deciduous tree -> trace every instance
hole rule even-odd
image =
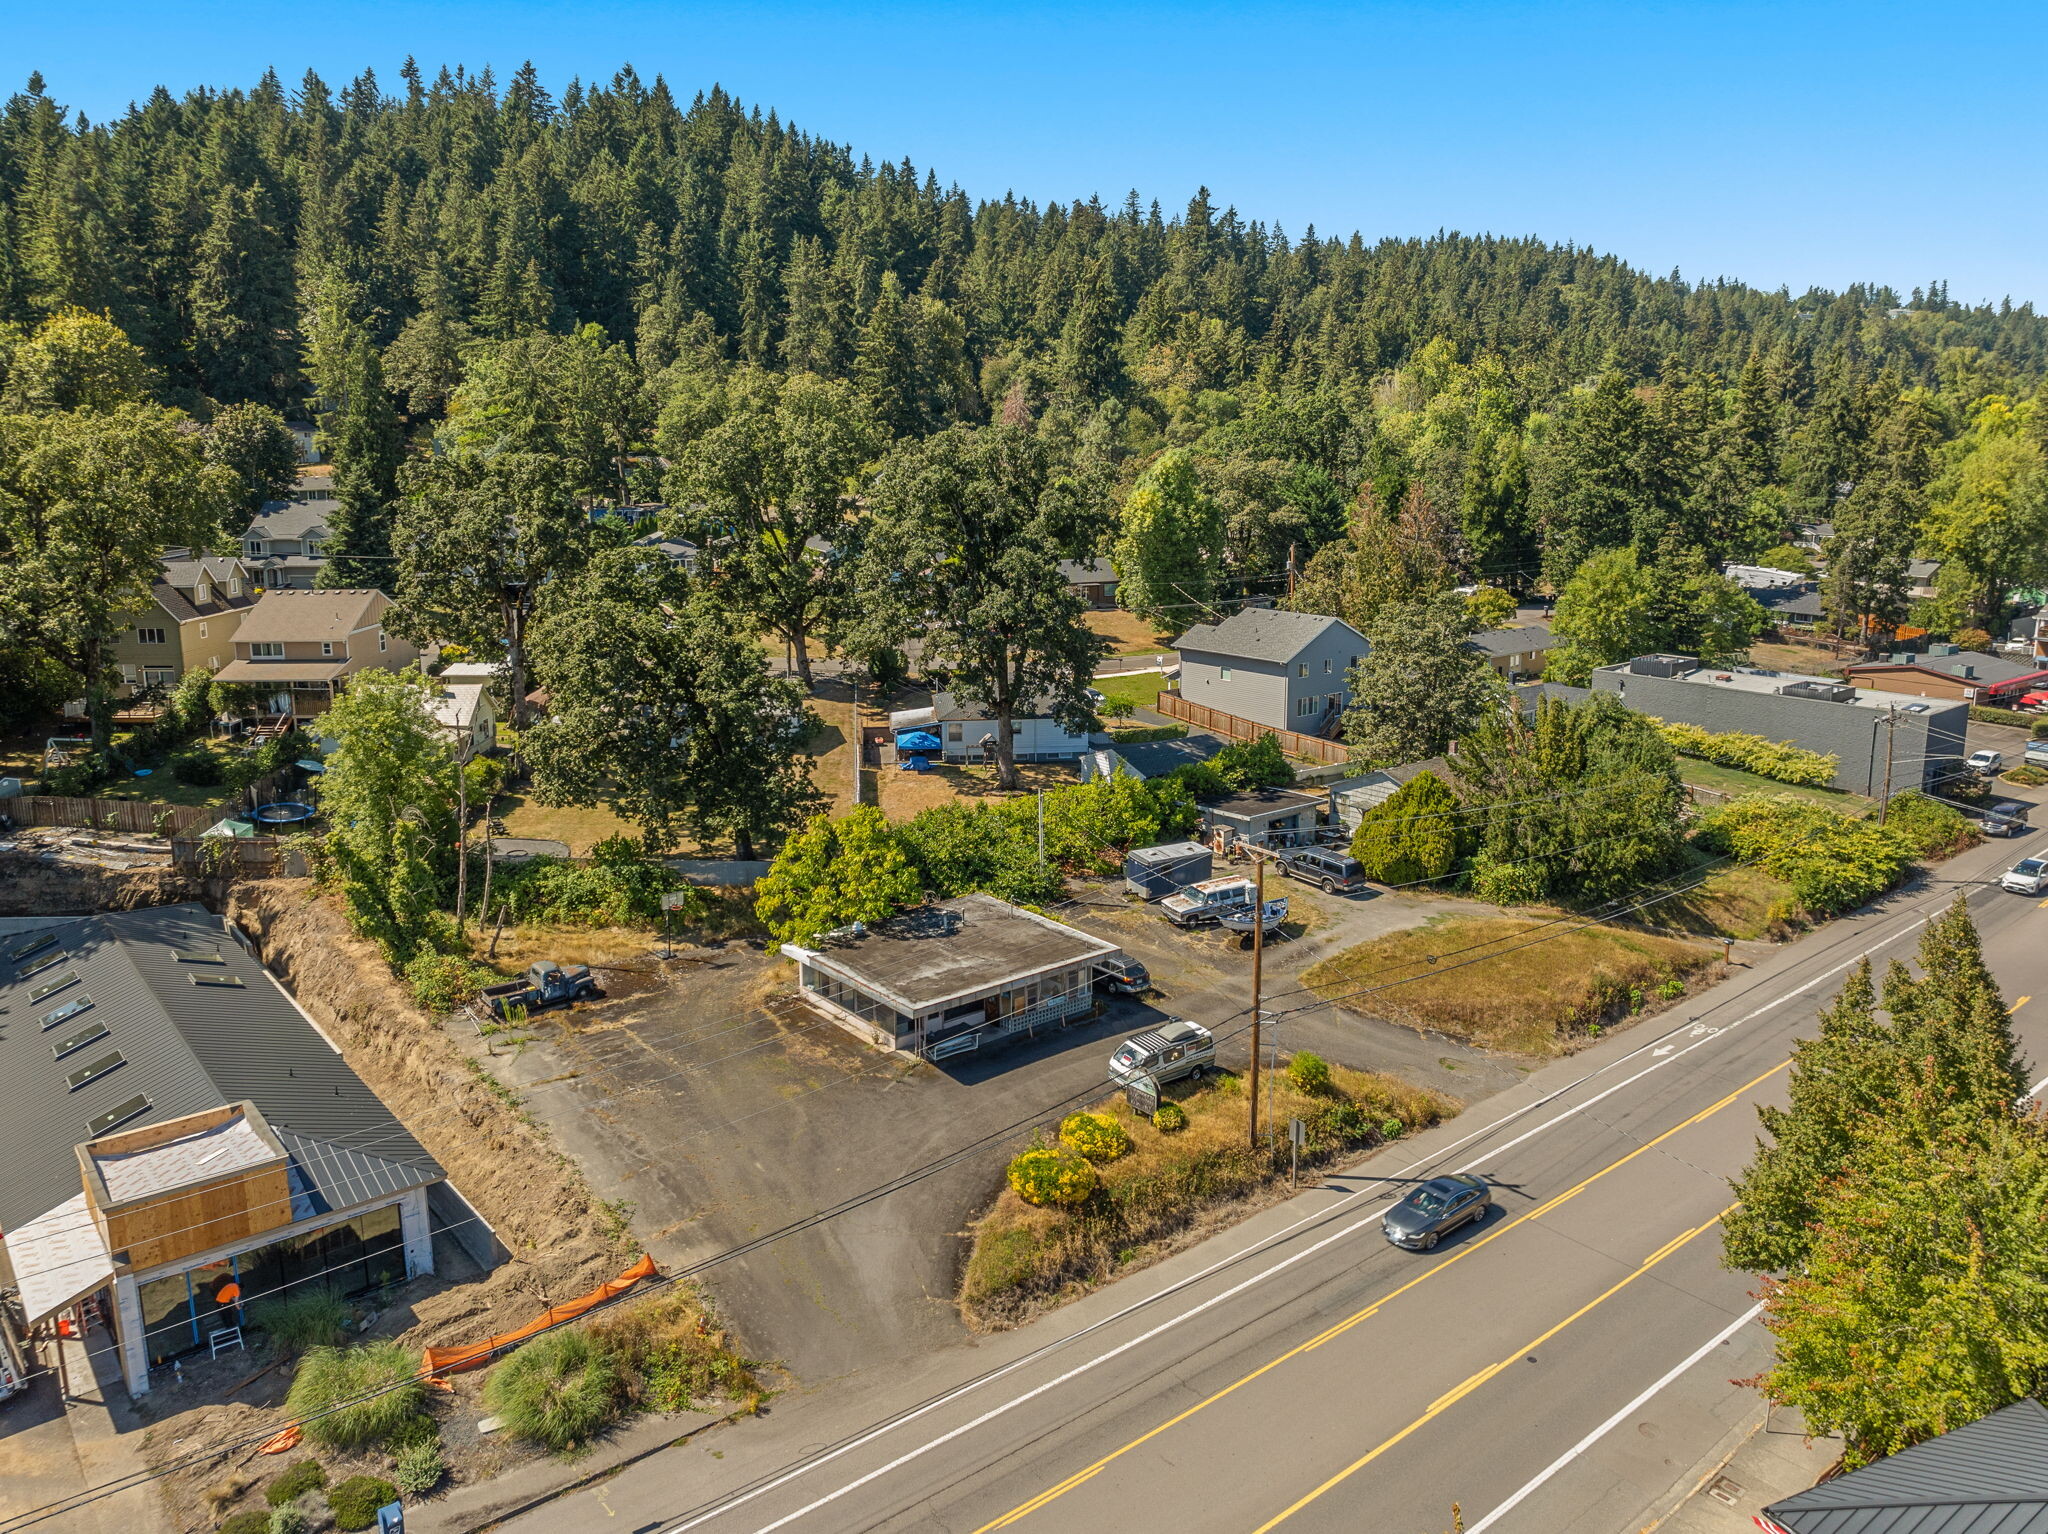
[[[1120,606],[1163,626],[1192,623],[1218,595],[1224,567],[1225,527],[1223,509],[1209,490],[1191,452],[1175,448],[1160,456],[1138,479],[1123,508],[1111,556],[1118,578],[1118,600]]]
[[[1455,739],[1477,727],[1490,714],[1509,705],[1505,686],[1484,655],[1470,645],[1471,620],[1462,598],[1448,593],[1413,602],[1385,605],[1367,629],[1368,651],[1349,677],[1350,701],[1344,717],[1344,734],[1356,759],[1374,766],[1391,766],[1441,755]]]

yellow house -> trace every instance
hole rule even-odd
[[[235,657],[234,640],[246,612],[254,606],[257,594],[252,574],[240,559],[171,548],[161,556],[159,578],[152,584],[147,605],[136,612],[115,643],[114,659],[121,672],[120,696],[129,697],[150,686],[172,686],[187,672],[198,667],[217,672]]]

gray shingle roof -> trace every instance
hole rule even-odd
[[[2041,1534],[2048,1529],[2048,1408],[2036,1400],[2024,1399],[1982,1419],[1768,1506],[1764,1513],[1791,1534]]]
[[[1467,641],[1468,646],[1490,657],[1548,651],[1556,642],[1550,629],[1542,625],[1524,625],[1477,632]]]
[[[2041,663],[2030,658],[2016,660],[1974,651],[1962,651],[1952,655],[1935,656],[1917,652],[1910,663],[1881,660],[1851,664],[1843,669],[1852,680],[1862,670],[1902,664],[1961,678],[1969,667],[1969,680],[1995,685],[2042,674],[2046,668]]]
[[[1355,639],[1359,654],[1366,650],[1365,638],[1338,617],[1248,607],[1231,615],[1219,624],[1196,624],[1174,642],[1176,650],[1194,650],[1244,659],[1288,663],[1334,626]]]
[[[302,539],[310,532],[316,537],[326,537],[337,505],[333,500],[323,499],[306,503],[284,502],[269,502],[253,517],[242,539]]]
[[[1744,588],[1746,593],[1769,613],[1796,616],[1808,616],[1818,618],[1825,615],[1824,600],[1818,591],[1795,588]]]
[[[319,1201],[334,1209],[441,1179],[440,1166],[314,1030],[256,961],[230,940],[219,918],[190,904],[83,917],[51,929],[58,943],[15,962],[0,949],[0,1083],[5,1083],[5,1112],[0,1112],[0,1233],[77,1195],[81,1178],[74,1147],[89,1138],[88,1121],[140,1095],[150,1106],[120,1127],[135,1128],[244,1099],[254,1102],[289,1149]],[[81,1066],[118,1050],[122,1064],[72,1091],[65,1078]],[[92,1024],[105,1028],[106,1036],[58,1061],[53,1048]],[[80,997],[90,997],[91,1009],[46,1029],[40,1018]],[[31,991],[67,973],[77,981],[40,1000]],[[220,964],[182,963],[180,951],[218,952]],[[195,985],[194,974],[239,978],[240,987]]]

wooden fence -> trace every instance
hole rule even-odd
[[[1274,734],[1283,753],[1328,764],[1349,762],[1348,748],[1339,742],[1270,727],[1242,717],[1188,701],[1178,692],[1162,692],[1155,703],[1156,711],[1166,716],[1232,740],[1252,740],[1266,734]]]
[[[206,827],[256,805],[271,801],[282,790],[287,774],[279,773],[258,780],[245,789],[237,802],[197,807],[173,805],[156,801],[47,795],[28,795],[0,801],[0,812],[11,816],[22,826],[70,826],[131,834],[161,834],[175,837]]]
[[[181,836],[172,838],[171,849],[173,865],[193,867],[212,873],[231,873],[242,878],[303,877],[308,873],[304,858],[295,850],[288,848],[282,838],[265,836],[246,838],[207,838]]]

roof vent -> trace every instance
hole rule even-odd
[[[1852,685],[1812,680],[1804,680],[1780,688],[1780,695],[1832,703],[1852,703],[1858,694]]]
[[[1680,677],[1698,669],[1699,663],[1692,657],[1668,654],[1654,654],[1636,657],[1627,664],[1630,674],[1667,678]]]

